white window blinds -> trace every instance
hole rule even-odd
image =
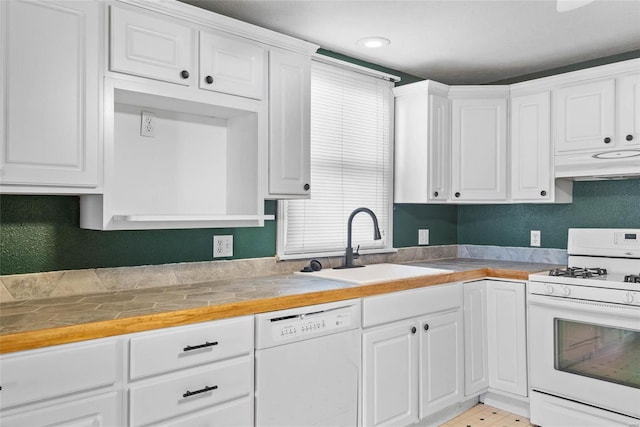
[[[336,66],[315,62],[312,64],[311,89],[311,199],[281,202],[279,213],[279,231],[278,252],[280,256],[295,254],[313,254],[343,252],[346,246],[347,220],[351,212],[358,207],[366,207],[374,211],[378,219],[383,240],[374,241],[372,219],[365,213],[358,214],[353,223],[353,243],[354,251],[359,244],[362,249],[387,248],[392,247],[391,224],[392,199],[391,158],[392,83]]]

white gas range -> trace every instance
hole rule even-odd
[[[531,422],[545,426],[583,426],[587,425],[626,426],[640,426],[640,229],[585,229],[569,229],[567,250],[569,255],[567,268],[529,275],[528,295]]]

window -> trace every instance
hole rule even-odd
[[[310,255],[334,255],[344,253],[347,237],[347,220],[351,212],[358,207],[369,207],[377,216],[383,240],[373,240],[373,227],[371,218],[363,213],[356,215],[353,224],[352,247],[380,251],[392,248],[392,158],[391,132],[393,98],[391,82],[342,67],[313,61],[311,76],[311,199],[279,202],[278,229],[278,255],[283,258]]]

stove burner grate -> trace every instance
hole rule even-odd
[[[640,273],[636,275],[634,274],[626,275],[624,278],[624,282],[631,283],[640,283]]]
[[[607,274],[607,270],[603,268],[595,268],[573,267],[568,267],[566,268],[554,269],[549,272],[549,276],[556,276],[578,278],[588,278],[600,276],[603,276]]]

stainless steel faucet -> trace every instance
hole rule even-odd
[[[373,211],[365,207],[361,207],[354,210],[350,215],[348,219],[347,228],[347,246],[345,252],[344,263],[342,267],[336,267],[339,268],[347,268],[364,267],[362,266],[353,264],[354,255],[357,256],[359,255],[356,251],[355,255],[352,247],[352,223],[355,216],[360,212],[364,212],[370,215],[373,221],[374,229],[374,240],[381,240],[381,234],[379,229],[378,222],[377,218]]]

